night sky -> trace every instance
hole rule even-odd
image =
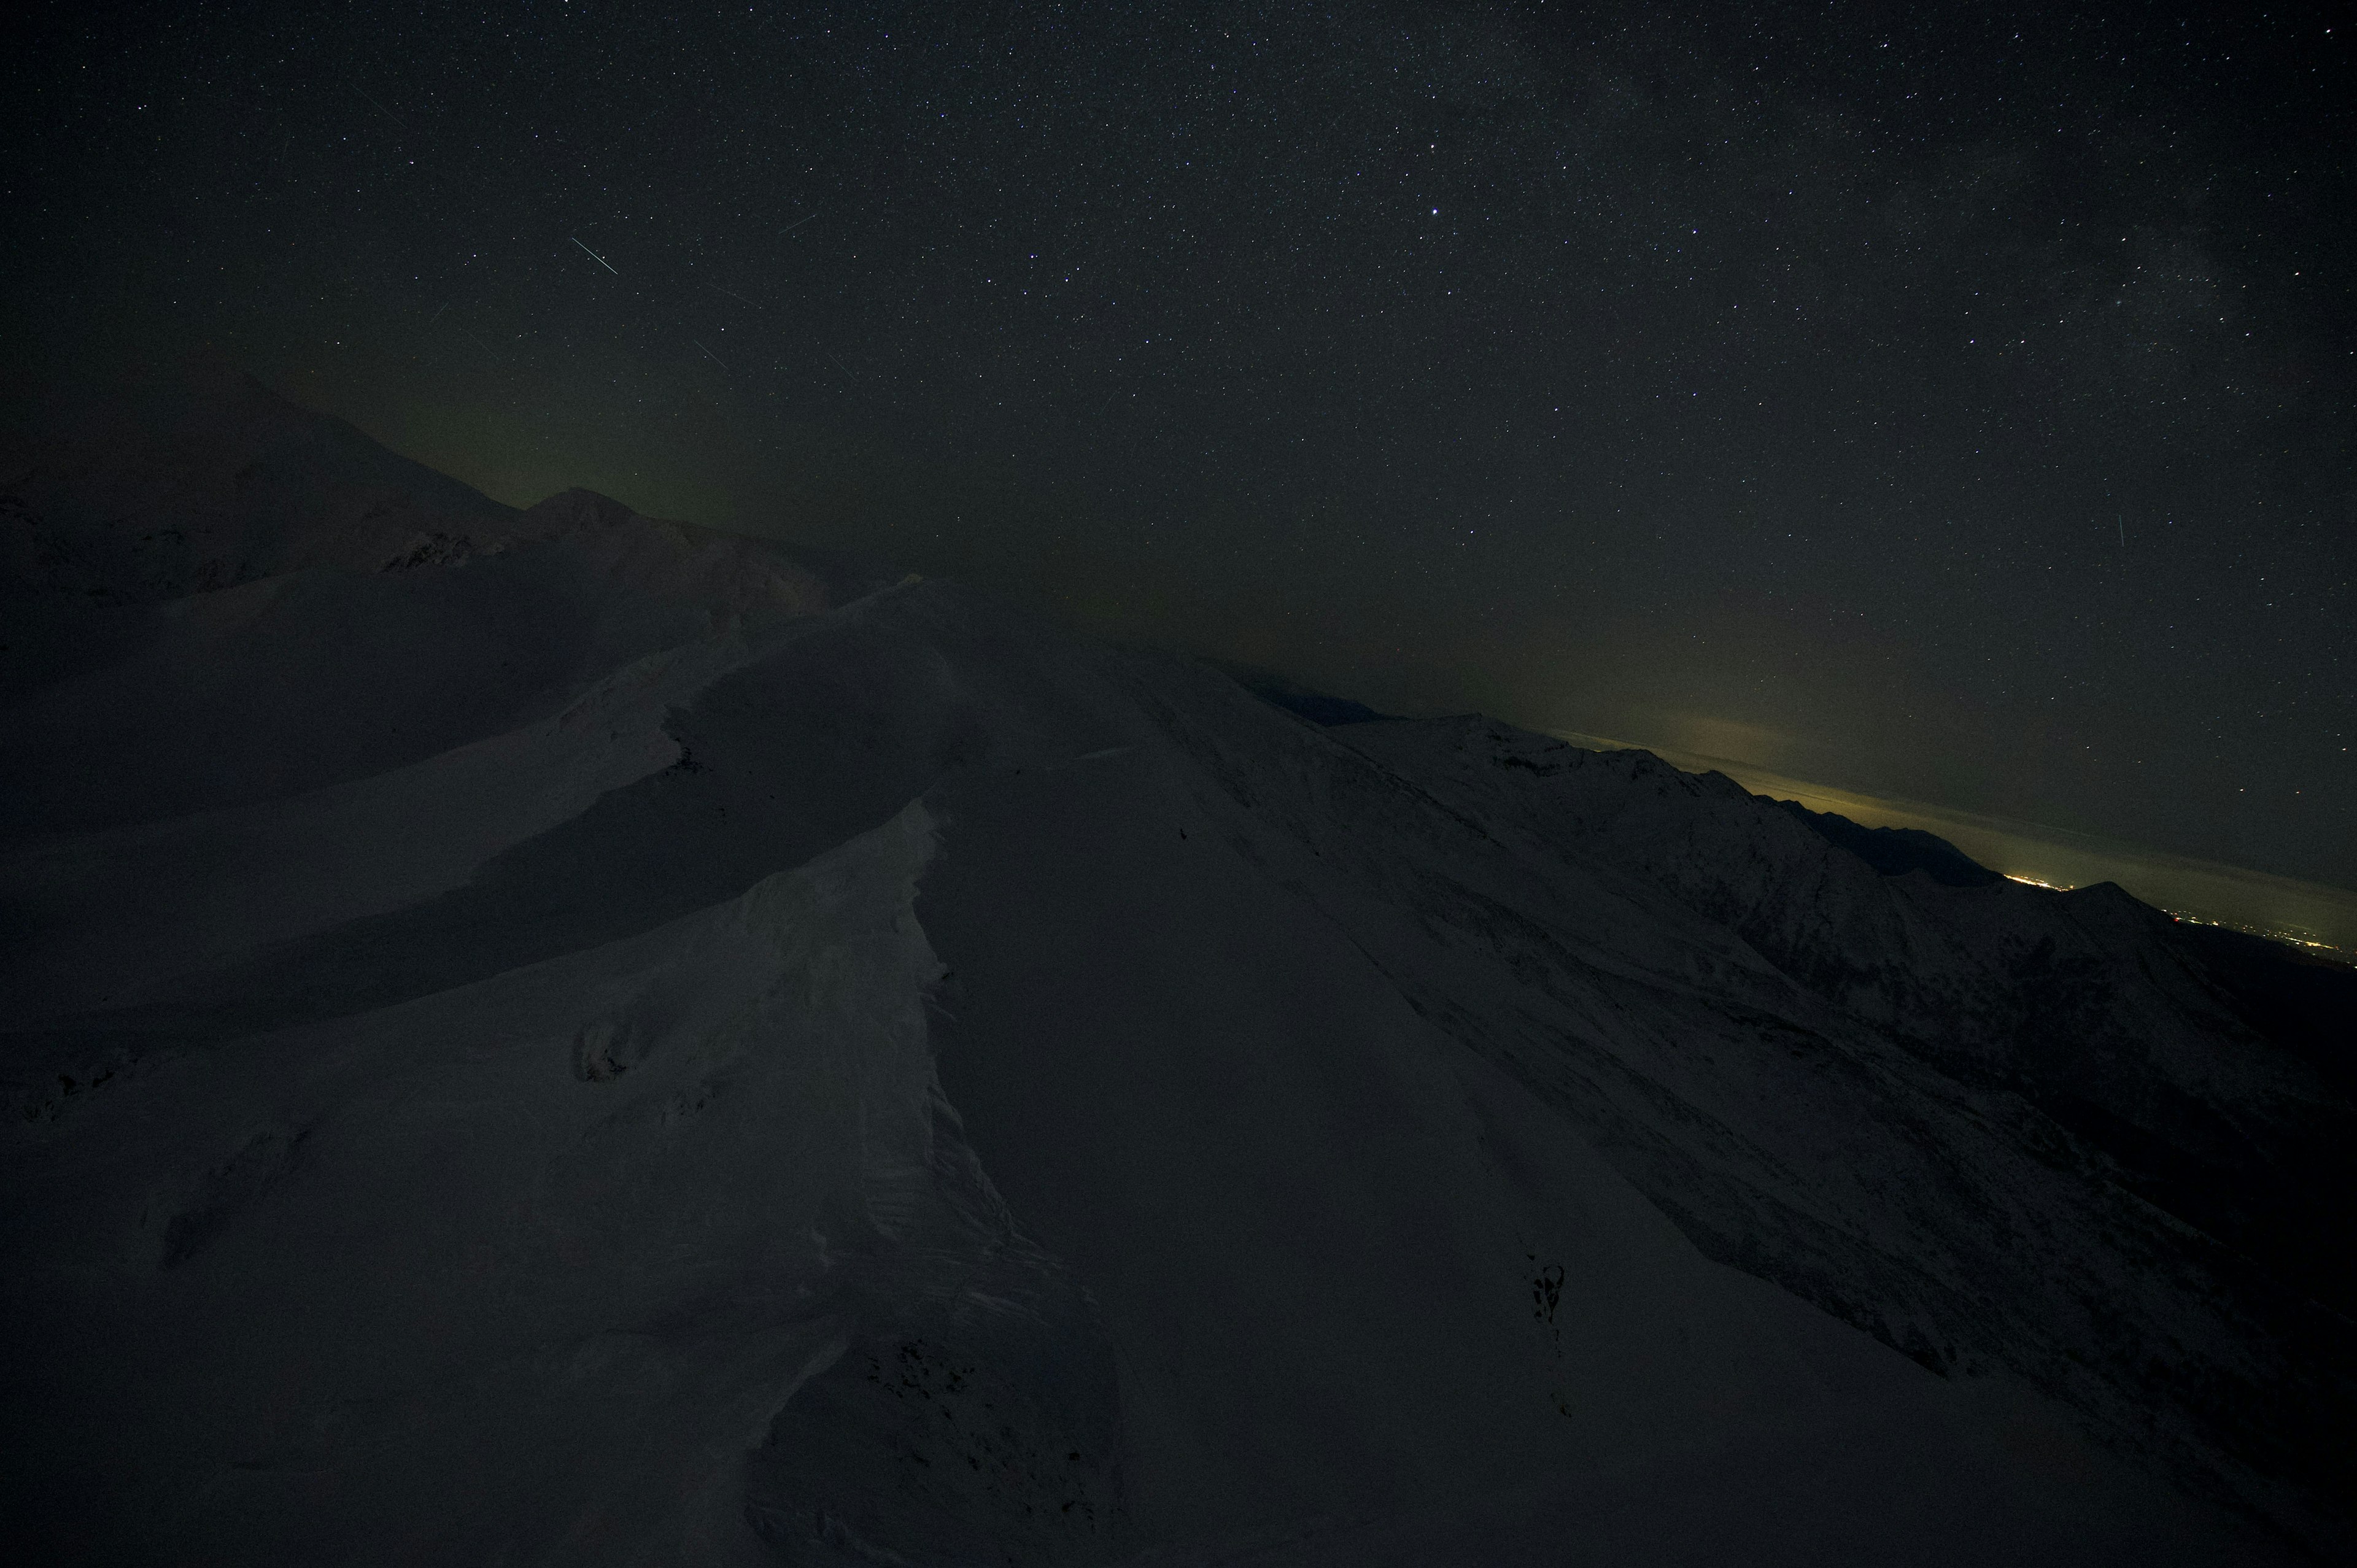
[[[166,362],[207,346],[288,394],[517,505],[584,484],[651,512],[801,539],[1028,595],[1098,630],[1252,660],[1396,712],[1466,710],[1737,759],[1784,774],[2357,888],[2357,87],[2347,28],[2323,10],[1580,5],[660,7],[557,0],[520,7],[58,6],[16,27],[4,143],[5,353],[27,379]]]

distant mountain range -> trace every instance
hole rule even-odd
[[[2357,1486],[2357,973],[2261,940],[2177,923],[2107,885],[2059,894],[2001,879],[1931,833],[1865,828],[1631,751],[1591,752],[1480,716],[1399,720],[1262,672],[1090,641],[981,593],[636,513],[581,490],[515,512],[236,379],[85,406],[0,453],[0,963],[6,1417],[0,1529],[13,1561],[1297,1564],[2346,1562]]]

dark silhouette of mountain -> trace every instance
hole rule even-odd
[[[1901,875],[1917,869],[1946,886],[1985,886],[1998,880],[2000,875],[1976,863],[1943,839],[1921,830],[1900,828],[1867,828],[1838,814],[1815,812],[1792,800],[1773,802],[1833,843],[1856,855],[1884,875]]]
[[[1352,699],[1340,697],[1308,689],[1275,671],[1260,667],[1213,660],[1209,661],[1257,697],[1323,728],[1393,718]]]
[[[2169,940],[2193,963],[2249,1028],[2301,1057],[2344,1092],[2357,1094],[2357,968],[2251,934],[2179,920],[2169,929]]]

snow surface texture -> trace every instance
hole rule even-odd
[[[128,479],[84,445],[15,456],[18,618],[0,655],[0,841],[9,1109],[0,1143],[6,1455],[0,1512],[14,1560],[108,1563],[1670,1563],[2304,1562],[2348,1552],[2352,1376],[2342,1236],[2352,1129],[2345,1085],[2258,1030],[2155,915],[2124,897],[1882,875],[1774,805],[1636,754],[1587,754],[1481,719],[1307,725],[1200,664],[1086,643],[954,585],[877,582],[576,495],[512,514],[247,388],[200,444],[149,410]],[[212,537],[270,542],[226,565],[140,564],[175,495],[203,495]],[[343,500],[358,470],[391,514],[464,518],[468,548],[386,550]],[[253,462],[277,498],[248,518],[217,487]]]

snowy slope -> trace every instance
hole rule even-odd
[[[2347,1550],[2352,1337],[2334,1275],[2296,1266],[2340,1211],[2289,1214],[2267,1195],[2346,1179],[2348,1098],[2123,901],[1882,876],[1773,806],[1632,754],[1585,754],[1484,721],[1305,725],[1200,664],[1088,643],[950,584],[877,585],[772,548],[651,521],[578,492],[523,514],[468,513],[469,548],[384,557],[345,512],[308,501],[216,532],[275,541],[251,581],[62,607],[86,586],[34,582],[0,682],[7,1116],[0,1142],[6,1525],[26,1561],[1063,1563],[2291,1562]],[[299,427],[278,442],[274,494],[316,498],[393,459]],[[96,455],[76,493],[174,494],[161,458],[111,480]],[[84,519],[80,555],[102,562],[123,531]],[[135,452],[188,448],[175,413]]]
[[[2267,1038],[2220,975],[2203,940],[2108,884],[2063,895],[1989,877],[1980,886],[1946,886],[1928,875],[1882,875],[1718,777],[1686,776],[1640,751],[1598,755],[1481,719],[1364,726],[1346,732],[1351,744],[1431,788],[1444,800],[1571,860],[1628,870],[1733,932],[1810,993],[1965,1084],[2018,1096],[2116,1163],[2132,1191],[2254,1256],[2344,1315],[2357,1311],[2357,1274],[2341,1240],[2357,1223],[2346,1153],[2357,1133],[2347,1091],[2349,1065],[2357,1061],[2357,990],[2338,972],[2349,1008],[2339,1027],[2312,1042]]]

